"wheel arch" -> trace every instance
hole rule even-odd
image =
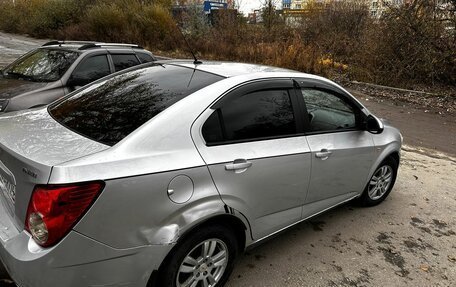
[[[219,214],[206,219],[198,223],[187,230],[180,236],[177,242],[175,247],[168,253],[167,258],[171,254],[176,247],[193,233],[208,226],[215,225],[219,225],[233,230],[238,241],[239,250],[244,250],[247,240],[246,236],[248,229],[246,225],[241,219],[234,215],[228,214]]]
[[[185,231],[179,238],[177,242],[174,247],[170,250],[158,269],[153,271],[150,277],[148,282],[147,287],[159,287],[159,280],[162,269],[166,264],[167,260],[171,257],[178,246],[188,238],[193,233],[208,226],[219,225],[233,230],[238,243],[238,247],[240,251],[245,249],[247,238],[248,227],[241,219],[234,215],[230,214],[221,214],[209,218],[200,222],[194,226]]]
[[[389,157],[392,157],[397,163],[399,166],[400,158],[400,150],[401,146],[400,142],[398,142],[394,141],[388,145],[381,148],[381,152],[380,153],[375,159],[372,165],[367,178],[366,178],[364,186],[366,186],[372,176],[377,168],[383,161]],[[364,190],[362,190],[361,192],[360,190],[360,195],[362,194]]]
[[[385,159],[389,157],[391,157],[395,160],[398,165],[399,165],[400,161],[400,152],[398,151],[394,151],[392,152],[388,155],[385,158]]]

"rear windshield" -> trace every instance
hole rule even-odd
[[[223,77],[189,68],[171,65],[155,65],[145,68],[141,68],[118,75],[100,83],[94,85],[49,107],[50,114],[59,122],[68,128],[93,140],[109,145],[114,145],[143,124],[173,104],[194,92],[213,83],[223,79]]]

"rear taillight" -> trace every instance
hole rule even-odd
[[[100,181],[93,182],[59,185],[37,185],[34,190],[28,207],[25,225],[26,229],[38,244],[44,247],[52,246],[61,240],[81,218],[98,196],[104,187],[104,182]]]

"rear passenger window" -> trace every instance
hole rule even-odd
[[[151,55],[144,53],[138,52],[136,53],[141,62],[144,63],[153,62],[154,60],[154,59]]]
[[[214,112],[208,119],[203,126],[202,131],[204,139],[209,145],[223,142],[238,141],[245,141],[266,138],[288,136],[296,133],[296,125],[289,94],[287,90],[268,90],[250,93],[232,100],[228,102]]]
[[[135,55],[131,54],[114,54],[110,56],[112,56],[113,64],[114,62],[115,71],[119,71],[140,64],[138,60]]]

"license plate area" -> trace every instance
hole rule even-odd
[[[6,201],[6,198],[2,195],[0,195],[0,240],[4,243],[8,241],[12,238],[18,235],[19,231],[17,227],[14,224],[14,214],[12,214],[10,210],[9,205]]]
[[[5,178],[2,174],[1,172],[0,174],[0,190],[4,197],[12,203],[13,206],[15,202],[16,189],[16,186]]]
[[[0,189],[6,198],[11,201],[11,203],[15,204],[14,203],[16,200],[16,187],[13,183],[9,182],[0,172]]]
[[[10,214],[14,214],[15,209],[16,191],[16,184],[15,178],[11,171],[6,167],[2,161],[0,161],[0,196],[2,200],[4,206],[6,207]]]

